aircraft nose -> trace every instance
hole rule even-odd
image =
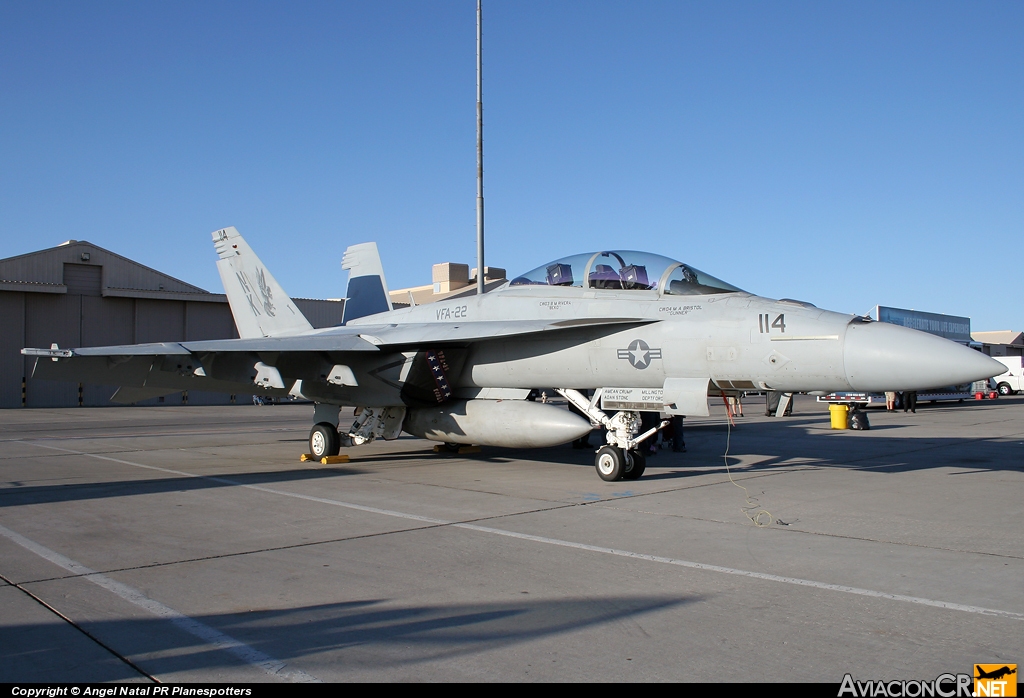
[[[849,325],[844,343],[844,361],[847,380],[853,390],[876,392],[891,390],[919,390],[959,385],[991,377],[1005,371],[1005,366],[977,351],[934,335],[883,322],[858,323],[854,321]]]

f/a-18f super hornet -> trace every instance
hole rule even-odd
[[[758,297],[667,256],[632,251],[599,251],[558,259],[517,277],[492,292],[393,310],[375,243],[350,246],[341,265],[350,272],[343,326],[314,330],[234,227],[213,232],[219,270],[240,338],[73,349],[24,349],[23,354],[37,356],[34,377],[121,386],[113,399],[127,403],[187,389],[300,397],[315,402],[309,448],[317,459],[378,438],[395,439],[403,431],[438,442],[506,447],[548,447],[572,441],[603,425],[608,443],[596,452],[596,469],[603,480],[636,479],[644,472],[640,443],[654,434],[658,426],[640,434],[639,410],[707,417],[709,396],[753,389],[789,392],[880,391],[942,387],[995,376],[1006,367],[978,352],[930,334],[818,308],[803,301]],[[553,389],[586,416],[527,398],[537,388]],[[356,407],[355,423],[339,428],[339,407]]]

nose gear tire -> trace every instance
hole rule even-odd
[[[605,446],[598,450],[595,460],[595,467],[600,478],[608,482],[619,480],[623,475],[627,466],[627,457],[622,449],[612,446]]]
[[[644,473],[646,466],[646,457],[641,453],[639,449],[630,450],[627,455],[632,464],[630,468],[623,473],[622,480],[638,480]]]

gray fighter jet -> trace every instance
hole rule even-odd
[[[646,465],[639,445],[665,423],[640,434],[639,410],[707,417],[709,396],[754,389],[791,392],[876,391],[933,388],[996,376],[1006,367],[976,351],[926,333],[821,309],[802,301],[757,297],[680,261],[645,252],[614,250],[580,254],[544,264],[491,292],[402,309],[392,309],[376,246],[372,242],[348,248],[341,266],[350,272],[343,326],[314,330],[234,227],[213,232],[219,267],[240,339],[72,349],[24,349],[26,355],[36,356],[35,377],[121,386],[113,399],[126,403],[186,389],[301,397],[315,402],[309,449],[318,458],[379,438],[394,439],[404,432],[444,443],[515,447],[545,447],[568,443],[603,425],[607,442],[596,453],[596,470],[603,480],[638,479]],[[554,405],[527,399],[532,390],[553,389],[587,417]],[[339,406],[357,407],[355,423],[339,428]]]

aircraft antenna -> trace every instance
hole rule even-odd
[[[482,95],[482,11],[481,6],[482,0],[477,0],[477,104],[476,108],[477,118],[477,263],[477,293],[482,295],[485,291],[484,280],[485,276],[484,255],[484,210],[483,187],[483,118]]]

